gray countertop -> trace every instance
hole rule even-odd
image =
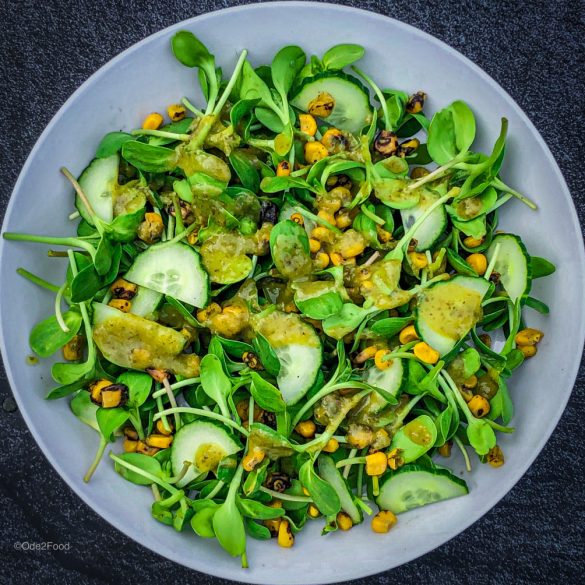
[[[583,160],[583,127],[585,3],[575,0],[519,2],[515,0],[440,0],[380,1],[354,0],[343,3],[390,15],[438,37],[474,61],[507,90],[529,116],[551,148],[568,183],[583,225],[585,211]],[[69,95],[98,68],[121,51],[150,34],[189,16],[246,2],[155,0],[46,0],[40,4],[31,0],[0,2],[0,106],[0,177],[0,214],[4,212],[19,171],[39,134]],[[585,379],[582,367],[569,405],[550,441],[526,475],[498,505],[465,532],[429,554],[395,570],[361,581],[371,585],[395,582],[436,584],[455,583],[496,584],[575,583],[582,579],[585,535],[583,432],[579,415],[585,411]],[[183,568],[152,553],[119,533],[79,500],[46,461],[16,410],[4,372],[0,369],[0,437],[0,508],[3,519],[0,525],[0,583],[149,583],[186,582],[214,585],[225,582]],[[15,542],[49,542],[64,544],[67,550],[15,550]]]

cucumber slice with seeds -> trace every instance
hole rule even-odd
[[[494,271],[500,275],[500,282],[514,303],[519,298],[529,293],[531,288],[532,273],[531,260],[529,255],[520,237],[512,234],[501,234],[494,237],[491,244],[486,253],[486,255],[489,263],[494,256],[497,245],[499,249],[494,266]]]
[[[118,172],[119,158],[117,154],[104,158],[97,158],[92,161],[87,168],[83,171],[78,180],[80,186],[87,198],[98,218],[109,224],[112,222],[114,214],[113,194],[118,180]],[[86,220],[90,225],[94,225],[93,219],[84,204],[76,194],[75,205],[82,218]]]
[[[371,121],[372,111],[368,92],[358,79],[340,72],[324,72],[306,79],[297,91],[291,101],[291,105],[305,112],[309,111],[309,104],[321,94],[328,94],[334,99],[334,106],[329,115],[324,119],[334,127],[356,134]]]
[[[209,277],[202,267],[200,256],[193,248],[182,243],[170,244],[172,245],[153,246],[138,256],[125,276],[128,281],[148,288],[159,293],[171,296],[183,302],[200,308],[206,305],[209,294]]]
[[[394,396],[398,396],[402,387],[404,376],[404,371],[403,364],[401,359],[394,359],[389,368],[382,370],[372,365],[364,372],[364,379],[368,384],[382,389],[388,392]],[[369,407],[374,414],[389,405],[379,393],[372,393],[369,398]]]
[[[468,494],[469,490],[465,481],[457,477],[447,470],[442,468],[430,468],[409,464],[400,468],[386,479],[380,489],[380,494],[376,499],[377,505],[383,510],[389,510],[397,514],[422,506]]]

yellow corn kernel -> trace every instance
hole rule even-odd
[[[339,129],[335,128],[329,128],[322,137],[320,142],[329,150],[333,149],[337,145],[344,140],[343,134]]]
[[[62,351],[64,359],[68,361],[74,361],[82,359],[85,338],[80,335],[75,335],[72,339],[63,346]]]
[[[374,358],[378,350],[378,346],[368,346],[359,353],[354,359],[354,363],[359,364],[363,363],[368,360]]]
[[[463,243],[466,247],[470,248],[474,248],[479,246],[483,243],[484,239],[485,238],[475,238],[471,236],[467,236],[463,241]]]
[[[490,410],[490,404],[488,400],[484,397],[480,395],[474,395],[468,403],[468,406],[473,415],[477,418],[481,418],[488,414]]]
[[[424,167],[416,167],[411,170],[410,177],[413,179],[419,179],[429,174],[430,172]]]
[[[321,243],[317,240],[313,238],[309,238],[309,245],[311,253],[316,253],[320,250],[321,246]]]
[[[451,454],[451,450],[452,446],[450,442],[446,442],[441,446],[438,449],[439,454],[443,457],[448,458]]]
[[[515,348],[522,352],[524,356],[524,358],[530,358],[537,354],[537,347],[534,345],[519,345]]]
[[[487,455],[487,461],[489,465],[495,468],[501,467],[505,462],[504,455],[502,450],[500,446],[496,445],[490,449]]]
[[[420,145],[420,141],[416,138],[412,138],[400,143],[397,155],[403,158],[412,154],[418,149]]]
[[[129,300],[133,298],[136,294],[138,287],[137,285],[126,280],[122,278],[118,278],[110,287],[110,290],[114,296],[114,297]]]
[[[303,226],[304,224],[304,220],[303,216],[299,213],[293,213],[290,218],[293,221],[299,225]]]
[[[372,530],[377,533],[386,533],[396,524],[397,520],[396,516],[390,511],[381,511],[373,517],[371,524]]]
[[[346,259],[354,258],[362,253],[365,249],[365,241],[359,238],[359,241],[354,241],[345,246],[340,246],[342,256]],[[352,229],[346,233],[347,234],[352,233]]]
[[[101,395],[103,390],[113,384],[112,382],[106,379],[101,379],[96,381],[89,385],[90,396],[93,402],[98,404],[102,404],[102,397]]]
[[[409,96],[406,106],[406,111],[409,113],[420,113],[422,110],[427,96],[425,92],[419,91]]]
[[[385,356],[391,352],[387,349],[381,349],[376,352],[374,358],[374,362],[376,367],[381,370],[388,369],[392,364],[392,360],[384,360]]]
[[[332,112],[335,106],[335,100],[328,92],[320,92],[315,99],[311,100],[308,105],[308,112],[313,116],[323,118],[327,118]]]
[[[123,447],[124,451],[128,453],[136,452],[138,445],[138,441],[125,438],[124,440]]]
[[[134,428],[130,426],[128,426],[123,428],[123,433],[126,438],[133,440],[138,440],[138,434]]]
[[[115,408],[120,406],[123,397],[121,385],[115,385],[113,384],[108,387],[102,390],[101,395],[101,406],[104,408]]]
[[[322,252],[318,252],[315,257],[315,267],[318,269],[325,269],[329,264],[329,255],[326,253]]]
[[[414,326],[415,325],[408,325],[400,331],[399,336],[399,340],[401,344],[406,344],[419,339],[419,337]]]
[[[324,158],[328,156],[328,152],[326,147],[319,142],[313,141],[311,142],[307,142],[304,147],[304,152],[306,163],[313,164]]]
[[[294,537],[290,528],[289,522],[286,520],[282,520],[279,525],[277,541],[279,545],[284,548],[289,548],[293,546],[294,542]]]
[[[340,212],[342,213],[338,213],[335,221],[335,225],[339,228],[344,229],[348,227],[352,224],[352,220],[349,214],[345,212]]]
[[[367,475],[372,476],[379,476],[383,474],[386,470],[388,465],[388,461],[387,456],[384,452],[379,451],[366,456],[366,464],[365,468]]]
[[[404,460],[402,456],[401,457],[402,450],[398,448],[395,448],[388,452],[387,457],[388,465],[390,469],[395,470],[404,465]]]
[[[307,511],[310,518],[317,518],[320,516],[320,512],[317,507],[313,504],[310,504]]]
[[[146,442],[149,446],[158,448],[163,449],[170,447],[171,443],[172,443],[173,439],[172,435],[166,435],[152,434],[146,438]]]
[[[347,531],[351,529],[353,525],[353,523],[350,517],[347,513],[343,512],[339,512],[336,517],[336,522],[339,529],[343,531]]]
[[[150,456],[154,456],[155,454],[159,452],[159,449],[155,447],[148,446],[145,442],[141,441],[137,442],[136,452],[146,455]]]
[[[480,276],[484,275],[487,269],[487,259],[485,255],[479,253],[475,253],[467,256],[466,261],[477,273]]]
[[[279,177],[283,177],[288,176],[291,174],[291,170],[290,165],[287,161],[282,161],[277,165],[276,172],[276,176]]]
[[[221,313],[222,311],[221,306],[216,302],[210,304],[207,308],[201,309],[197,311],[197,320],[201,322],[206,322],[212,317]]]
[[[323,448],[323,452],[324,451],[328,453],[332,453],[336,452],[339,448],[339,443],[336,438],[331,438]]]
[[[317,123],[314,117],[310,114],[299,114],[299,121],[300,131],[310,136],[314,136],[317,131]]]
[[[310,420],[306,420],[308,421],[303,421],[298,423],[295,427],[295,431],[303,437],[306,438],[310,438],[314,437],[316,430],[316,426],[314,422]]]
[[[463,386],[464,387],[468,389],[472,389],[476,387],[478,382],[478,380],[477,376],[473,375],[468,378],[468,379],[464,380],[462,384]]]
[[[243,468],[247,471],[251,471],[265,459],[265,453],[262,449],[254,448],[253,450],[248,452],[244,457],[242,461]]]
[[[542,331],[536,329],[530,328],[525,328],[518,332],[515,337],[515,341],[517,345],[528,346],[534,346],[540,342],[544,335]]]
[[[320,210],[317,215],[320,218],[332,225],[336,225],[336,221],[335,218],[333,214],[329,212],[324,210]]]
[[[167,436],[172,434],[173,430],[170,421],[168,422],[169,430],[166,428],[162,420],[162,419],[157,420],[157,421],[155,426],[157,431],[159,434]]]
[[[311,238],[312,238],[321,242],[325,241],[327,242],[332,239],[332,234],[330,230],[325,227],[321,226],[316,226],[311,232]]]
[[[331,262],[334,266],[340,266],[343,262],[343,256],[337,252],[333,252],[329,254]]]
[[[426,363],[431,364],[435,364],[439,361],[440,356],[439,352],[424,342],[419,342],[414,346],[413,351],[416,357],[420,360]]]
[[[124,299],[113,299],[109,301],[108,305],[117,309],[124,313],[128,313],[131,308],[131,301]]]
[[[428,262],[426,254],[419,252],[409,252],[408,256],[411,266],[415,269],[419,270],[426,267],[428,264]]]
[[[392,232],[388,231],[377,225],[376,230],[378,238],[381,243],[386,243],[392,240]]]
[[[181,104],[172,104],[167,107],[167,113],[169,117],[173,122],[177,122],[185,118],[186,112],[186,108]]]
[[[142,128],[148,130],[155,130],[159,128],[163,123],[163,118],[161,114],[154,112],[146,116],[142,124]]]

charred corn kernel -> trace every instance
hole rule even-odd
[[[315,239],[321,242],[327,242],[331,241],[332,237],[332,231],[327,228],[323,226],[316,226],[311,232],[311,238]]]
[[[320,250],[321,246],[321,243],[317,240],[313,238],[309,238],[309,245],[311,253],[316,253]]]
[[[426,255],[426,254],[418,252],[409,252],[408,256],[411,266],[415,269],[419,270],[426,267],[428,265],[428,261]]]
[[[260,449],[256,448],[247,453],[244,457],[242,461],[243,468],[247,471],[251,471],[264,460],[265,456],[265,452]]]
[[[415,325],[408,325],[401,330],[399,334],[399,340],[401,344],[406,344],[415,341],[419,339],[419,337],[414,326]]]
[[[416,138],[412,138],[405,141],[400,144],[398,150],[397,154],[403,158],[412,154],[417,150],[420,145],[420,141]]]
[[[383,474],[386,470],[388,465],[387,455],[381,451],[379,451],[372,454],[366,456],[366,463],[365,468],[367,475],[372,476],[379,476]]]
[[[359,364],[363,363],[368,360],[374,358],[378,350],[378,346],[368,346],[359,353],[357,355],[354,359],[354,363]]]
[[[339,447],[339,443],[336,438],[331,438],[324,447],[323,450],[324,451],[328,453],[333,453],[337,451]]]
[[[138,441],[137,444],[136,452],[146,455],[151,456],[153,456],[160,451],[158,448],[147,445],[146,443],[142,441]]]
[[[310,136],[314,136],[317,131],[317,123],[314,117],[310,114],[299,114],[299,123],[300,131]]]
[[[381,130],[375,140],[374,145],[374,149],[381,154],[387,157],[394,155],[398,150],[398,139],[396,134],[388,130]]]
[[[414,346],[413,351],[416,357],[420,360],[426,363],[431,364],[435,364],[439,361],[440,356],[439,352],[424,342],[419,342]]]
[[[485,255],[479,253],[475,253],[470,255],[466,259],[467,263],[477,272],[477,274],[481,276],[484,275],[487,269],[487,259]]]
[[[443,457],[448,458],[451,454],[451,450],[452,446],[450,442],[446,442],[441,446],[438,449],[439,454]]]
[[[247,351],[242,354],[242,361],[251,369],[257,371],[262,370],[263,366],[257,354],[253,352]]]
[[[277,541],[280,547],[288,548],[292,547],[294,543],[294,537],[290,528],[289,522],[286,520],[282,520],[279,525]]]
[[[130,453],[136,452],[138,445],[138,441],[125,438],[124,440],[123,447],[125,452]]]
[[[306,438],[310,438],[314,437],[316,430],[316,426],[314,422],[310,420],[306,420],[308,421],[303,421],[298,423],[295,428],[295,431],[303,437]]]
[[[290,165],[287,161],[282,161],[277,165],[276,172],[276,176],[281,177],[289,176],[291,174],[291,170]]]
[[[477,376],[473,375],[471,376],[465,380],[464,380],[462,385],[466,388],[471,389],[475,388],[477,386],[478,380]]]
[[[281,518],[274,518],[276,519],[265,520],[263,523],[265,527],[269,530],[272,536],[277,536],[278,534],[279,527],[281,522]]]
[[[416,167],[411,170],[410,177],[413,179],[419,179],[429,174],[430,172],[424,167]]]
[[[479,335],[479,339],[489,348],[491,348],[492,342],[490,335],[486,333],[482,333],[484,334]]]
[[[304,217],[299,213],[293,213],[290,218],[293,221],[299,225],[303,226],[304,224]]]
[[[378,238],[381,243],[386,243],[392,240],[392,232],[388,231],[377,225],[376,230]]]
[[[148,130],[155,130],[159,128],[163,123],[163,116],[158,113],[154,112],[146,116],[142,124],[142,128]]]
[[[468,406],[473,415],[478,418],[481,418],[488,414],[490,410],[490,404],[487,399],[480,395],[474,395],[468,403]]]
[[[167,107],[167,113],[169,117],[173,122],[177,122],[185,118],[186,112],[186,108],[181,104],[172,104]]]
[[[396,516],[390,511],[379,511],[373,518],[371,524],[372,530],[377,533],[386,533],[396,524],[397,520]]]
[[[464,398],[465,402],[469,403],[471,399],[472,399],[474,395],[471,389],[465,388],[467,387],[462,386],[459,390],[463,398]]]
[[[130,300],[136,295],[138,287],[136,284],[129,282],[122,278],[118,278],[110,287],[110,290],[114,297],[121,299]]]
[[[336,522],[339,529],[343,531],[347,531],[351,529],[353,525],[353,523],[350,517],[347,513],[343,512],[339,512],[336,517]]]
[[[474,248],[479,246],[483,243],[484,239],[482,238],[475,238],[471,236],[467,236],[463,241],[463,243],[466,247],[470,248]]]
[[[72,339],[63,346],[62,351],[64,359],[68,361],[74,361],[79,360],[82,358],[85,339],[82,335],[75,335]]]
[[[326,221],[332,225],[336,224],[335,216],[331,213],[327,211],[323,210],[321,210],[317,213],[318,217]]]
[[[318,269],[325,269],[329,264],[330,259],[328,254],[323,252],[318,252],[315,257],[315,267]]]
[[[197,311],[197,317],[198,321],[202,322],[206,322],[212,317],[221,313],[222,311],[221,306],[217,303],[211,303],[207,308],[201,309]]]
[[[398,448],[395,448],[388,452],[387,457],[388,465],[392,470],[396,470],[404,464],[404,460],[402,456],[401,457],[402,450]]]
[[[502,466],[505,462],[504,455],[502,450],[500,446],[496,445],[490,449],[487,455],[487,461],[490,466],[497,468]]]
[[[164,230],[164,224],[162,218],[158,213],[149,212],[145,214],[144,221],[141,222],[137,230],[137,234],[138,238],[148,244],[151,244],[160,238]]]
[[[158,448],[163,449],[169,448],[173,441],[173,437],[169,435],[152,434],[146,438],[146,442],[149,446]]]
[[[515,337],[515,341],[517,345],[528,346],[532,346],[538,344],[544,336],[543,332],[539,330],[531,328],[526,328],[521,330],[517,333]]]
[[[322,137],[320,142],[329,150],[333,150],[337,147],[342,146],[347,142],[343,134],[339,129],[335,128],[331,128],[326,131]]]
[[[335,106],[335,100],[328,92],[320,92],[317,97],[310,101],[308,105],[308,112],[313,116],[321,118],[327,118],[332,112]]]
[[[376,367],[381,370],[388,369],[392,364],[392,360],[383,359],[391,352],[387,349],[381,349],[376,352],[374,358],[374,362]]]
[[[125,313],[129,312],[131,308],[131,301],[123,299],[113,299],[109,301],[108,305],[117,309]]]
[[[406,111],[409,113],[420,113],[422,110],[427,96],[425,92],[419,91],[410,96],[407,102],[406,107]]]
[[[317,507],[313,504],[310,504],[307,511],[310,518],[317,518],[320,516],[320,512]]]
[[[525,359],[526,358],[530,358],[537,354],[537,347],[533,345],[517,345],[517,349],[523,353]]]
[[[138,440],[138,434],[134,428],[130,426],[128,426],[123,429],[123,433],[126,438],[133,440]]]
[[[307,142],[304,147],[304,152],[306,163],[313,164],[324,158],[328,156],[328,151],[326,147],[319,142],[313,141],[311,142]]]
[[[123,392],[122,388],[119,388],[120,385],[114,384],[105,389],[101,393],[101,406],[104,408],[114,408],[120,406],[122,402],[123,398]]]
[[[329,254],[331,262],[334,266],[338,266],[342,265],[343,261],[343,257],[340,253],[334,252],[333,252]]]
[[[157,420],[157,421],[155,426],[158,433],[165,436],[171,435],[173,431],[173,428],[169,420],[168,422],[169,430],[166,428],[162,420],[162,419]]]
[[[343,229],[347,228],[348,227],[352,224],[352,220],[349,214],[344,212],[342,213],[338,213],[336,217],[335,224],[338,228]]]
[[[101,394],[104,389],[112,385],[111,381],[105,379],[101,379],[89,385],[89,389],[91,398],[94,403],[101,404],[102,400]]]

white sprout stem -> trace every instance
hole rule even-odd
[[[80,217],[80,213],[77,210],[68,215],[68,219],[72,221]]]
[[[467,472],[471,472],[472,470],[470,459],[464,444],[463,443],[455,434],[453,437],[454,442],[456,443],[460,450],[463,456],[465,462],[466,470]]]
[[[489,264],[484,275],[484,278],[489,281],[495,266],[501,247],[501,243],[497,243],[494,249],[494,252]]]
[[[140,129],[136,129],[131,132],[132,135],[139,136],[152,136],[157,137],[166,138],[177,141],[188,141],[192,137],[188,134],[181,134],[160,130]]]
[[[66,324],[63,318],[61,308],[61,302],[64,291],[68,283],[64,283],[59,289],[56,294],[54,307],[55,309],[55,316],[60,328],[66,333],[70,331],[69,327]]]
[[[209,499],[213,499],[221,490],[224,486],[226,482],[219,480],[215,487],[212,489],[210,493],[206,495],[203,499],[205,500]]]
[[[163,377],[163,385],[169,399],[172,408],[177,408],[178,406],[173,390],[171,387],[167,377]],[[176,430],[180,429],[181,421],[180,416],[178,413],[174,413],[175,429]]]
[[[177,413],[193,414],[217,420],[235,429],[242,434],[247,437],[249,432],[231,419],[215,412],[202,409],[187,407],[177,407],[164,410],[154,415],[153,420],[155,421],[166,415]]]
[[[218,116],[223,108],[236,83],[239,76],[244,63],[247,56],[247,51],[245,48],[241,53],[235,67],[231,77],[222,95],[213,110],[213,115]]]
[[[312,498],[307,496],[297,496],[283,493],[272,490],[264,486],[260,486],[259,490],[265,493],[270,495],[274,498],[284,501],[297,502],[310,503],[314,502]]]
[[[204,112],[198,109],[185,97],[181,100],[181,101],[184,106],[194,114],[199,117],[203,117],[204,116]]]
[[[374,262],[380,257],[380,255],[379,251],[375,251],[372,255],[362,266],[366,267],[371,265]]]

